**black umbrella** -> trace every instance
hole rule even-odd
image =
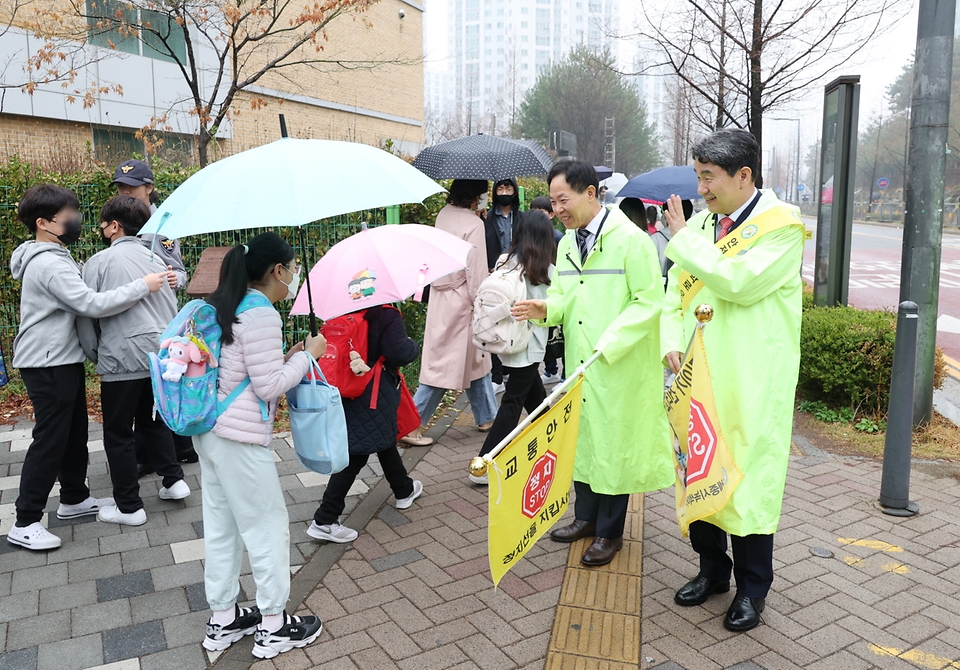
[[[496,181],[520,176],[546,174],[553,165],[553,161],[542,146],[531,140],[515,140],[487,135],[476,135],[443,142],[424,149],[412,164],[432,179],[472,179]]]

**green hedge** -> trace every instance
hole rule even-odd
[[[850,307],[813,307],[803,311],[800,372],[798,388],[805,399],[822,401],[834,407],[847,407],[863,414],[880,414],[885,412],[888,404],[896,326],[896,315],[890,312],[860,310]]]

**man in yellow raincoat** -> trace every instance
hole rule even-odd
[[[516,303],[514,317],[544,320],[551,326],[562,324],[565,340],[565,369],[572,372],[598,350],[602,355],[585,373],[582,408],[574,468],[575,522],[550,534],[557,541],[572,542],[584,537],[595,537],[581,559],[586,566],[609,564],[621,547],[629,494],[669,487],[674,479],[669,428],[662,402],[663,391],[659,323],[663,292],[657,251],[650,237],[633,225],[619,209],[605,210],[597,200],[598,178],[592,165],[576,161],[563,161],[554,166],[548,177],[554,211],[568,230],[558,247],[556,269],[545,301],[535,300]]]
[[[711,594],[728,592],[731,569],[738,589],[723,624],[733,632],[755,628],[773,578],[773,535],[778,526],[791,441],[794,398],[799,369],[802,283],[800,275],[805,233],[796,207],[780,203],[771,191],[760,192],[755,185],[760,146],[749,132],[725,128],[696,143],[692,150],[700,190],[708,209],[685,222],[676,195],[669,201],[666,217],[673,236],[665,254],[676,264],[670,271],[662,321],[662,352],[675,373],[695,327],[694,307],[705,302],[714,308],[714,317],[703,332],[719,422],[743,478],[722,510],[689,526],[691,544],[700,557],[700,573],[675,594],[675,603],[685,606],[701,605]],[[733,560],[727,555],[727,532],[731,537]]]

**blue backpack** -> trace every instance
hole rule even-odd
[[[190,436],[210,431],[219,417],[250,383],[250,377],[245,378],[222,402],[218,402],[218,366],[222,334],[215,308],[204,300],[196,299],[187,303],[160,336],[160,351],[149,354],[151,379],[155,402],[155,410],[170,429],[176,434]],[[235,312],[239,314],[256,307],[273,307],[268,298],[256,292],[245,295]],[[266,403],[260,399],[262,420],[270,421]]]

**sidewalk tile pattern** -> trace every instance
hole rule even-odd
[[[165,501],[158,499],[159,478],[152,474],[139,481],[148,519],[144,526],[124,527],[98,522],[94,516],[64,521],[56,518],[59,488],[55,487],[46,507],[44,524],[64,541],[61,548],[50,552],[31,552],[9,544],[3,536],[14,522],[21,466],[30,440],[30,424],[12,426],[0,426],[0,669],[57,670],[87,669],[108,670],[201,670],[210,662],[200,646],[208,613],[203,584],[203,538],[199,464],[183,465],[192,494],[183,501]],[[292,571],[305,564],[320,545],[304,534],[326,483],[306,476],[284,434],[279,434],[272,445],[290,517]],[[89,483],[93,496],[110,496],[112,488],[102,447],[102,428],[91,422]],[[379,468],[366,467],[347,500],[347,513],[357,505],[360,496],[380,480]],[[241,573],[242,600],[255,592],[246,558]],[[386,560],[399,560],[385,554]]]

